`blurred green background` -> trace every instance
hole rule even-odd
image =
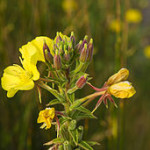
[[[127,100],[123,100],[115,99],[119,107],[117,110],[110,104],[109,109],[106,109],[104,105],[101,105],[94,115],[98,116],[98,120],[86,120],[81,124],[85,123],[85,139],[94,140],[101,143],[101,145],[94,148],[97,150],[146,150],[150,149],[150,102],[149,98],[150,94],[150,59],[148,53],[144,53],[144,49],[150,44],[150,0],[92,0],[8,0],[0,0],[0,75],[2,77],[3,69],[10,65],[17,63],[20,64],[19,59],[19,48],[36,37],[37,36],[44,35],[54,39],[57,31],[61,31],[65,34],[70,35],[70,31],[74,31],[77,42],[85,36],[83,35],[87,35],[94,40],[94,57],[92,62],[87,71],[93,78],[92,83],[99,88],[107,79],[111,75],[117,71],[122,67],[127,67],[130,71],[130,75],[129,79],[133,84],[137,92],[135,96]],[[6,93],[0,86],[0,150],[43,150],[49,148],[42,145],[57,135],[56,134],[53,128],[47,131],[39,129],[40,125],[36,123],[39,110],[43,107],[38,100],[36,90],[22,92],[18,92],[13,98],[9,99],[6,97]],[[137,22],[128,22],[125,18],[126,11],[132,8],[137,9],[142,15],[142,20]],[[93,92],[88,87],[84,87],[81,91],[78,92],[78,97],[82,97]],[[53,96],[44,94],[43,99],[45,104]],[[89,108],[91,111],[96,101],[96,99]],[[117,20],[118,24],[112,23]]]

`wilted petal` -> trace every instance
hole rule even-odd
[[[107,82],[107,85],[111,85],[117,83],[121,81],[123,81],[127,79],[129,75],[129,70],[125,68],[120,69],[116,74],[115,74],[110,77]]]

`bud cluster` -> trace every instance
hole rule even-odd
[[[92,60],[93,54],[93,39],[89,39],[91,40],[88,42],[88,38],[86,35],[83,40],[82,42],[82,40],[78,43],[76,45],[76,42],[75,37],[73,32],[72,32],[70,37],[65,36],[58,32],[53,42],[53,45],[51,51],[49,48],[46,43],[47,42],[44,42],[43,47],[44,57],[46,62],[52,64],[56,70],[65,69],[69,67],[73,64],[74,60],[79,60],[79,62],[86,63],[84,62],[89,62]],[[54,53],[54,56],[52,56],[52,53]]]

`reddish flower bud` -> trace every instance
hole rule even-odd
[[[62,42],[62,39],[59,34],[59,32],[57,32],[56,40],[56,44],[60,42],[61,40]]]
[[[54,60],[53,58],[54,62],[54,67],[56,70],[60,70],[61,68],[61,58],[59,54],[58,55],[58,51],[57,50],[55,55],[54,56]]]
[[[87,61],[91,61],[93,57],[93,39],[90,39],[90,41],[88,45],[87,51],[88,51]]]
[[[46,62],[52,63],[53,57],[50,52],[49,48],[46,43],[45,41],[43,45],[43,49],[44,57]]]
[[[73,48],[75,45],[75,39],[74,32],[71,32],[70,41],[72,42]]]
[[[87,51],[88,53],[87,48],[87,44],[84,44],[84,47],[81,52],[79,60],[84,63],[85,62],[86,62],[88,54]]]
[[[82,39],[75,47],[75,50],[78,51],[76,52],[80,54],[82,49],[84,45],[81,43],[83,43]]]
[[[64,57],[65,61],[69,62],[68,61],[70,60],[70,56],[68,52],[69,51],[65,51]]]
[[[82,76],[77,80],[76,85],[79,89],[83,88],[83,87],[86,83],[87,79],[87,75],[83,75],[85,76]]]

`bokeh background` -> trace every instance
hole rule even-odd
[[[102,104],[95,114],[99,118],[96,120],[86,120],[81,123],[85,125],[84,138],[90,140],[94,140],[102,144],[93,148],[96,150],[150,150],[150,61],[150,4],[150,0],[76,0],[0,0],[0,75],[2,77],[3,69],[10,65],[17,63],[20,64],[19,59],[19,48],[37,36],[43,35],[54,38],[58,30],[69,36],[71,31],[74,31],[77,41],[83,38],[85,34],[94,39],[94,57],[92,62],[87,71],[93,78],[91,82],[99,88],[106,81],[108,77],[117,71],[122,67],[127,67],[130,71],[130,75],[129,79],[133,84],[137,92],[135,96],[127,100],[123,100],[115,99],[119,107],[117,110],[110,103],[108,110]],[[0,86],[0,150],[43,150],[49,148],[41,145],[56,136],[54,128],[47,131],[39,129],[40,125],[36,123],[39,110],[45,106],[38,102],[36,90],[22,92],[18,92],[13,98],[9,99],[6,97],[6,93]],[[78,94],[78,97],[81,97],[92,92],[88,87],[84,87]],[[53,97],[44,93],[43,99],[45,103]],[[92,110],[96,100],[88,107]],[[131,12],[127,10],[132,10]]]

